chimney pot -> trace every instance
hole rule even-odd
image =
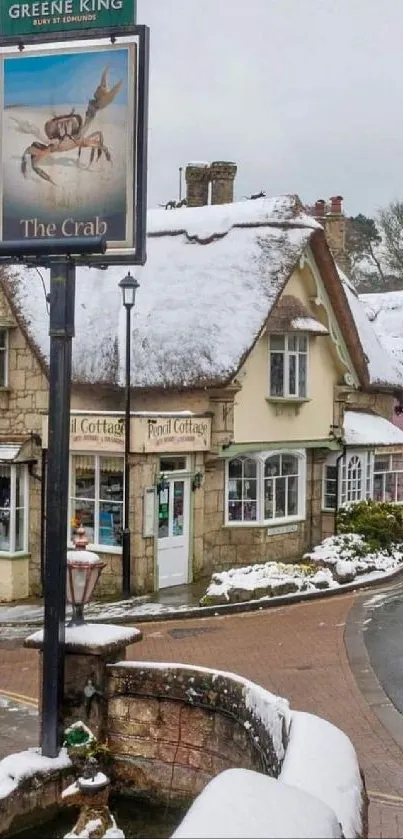
[[[234,199],[234,183],[237,171],[237,164],[230,161],[215,161],[211,163],[210,172],[210,176],[212,185],[211,196],[211,204],[223,204],[232,203]]]
[[[208,195],[210,176],[210,167],[208,162],[192,162],[187,164],[185,173],[185,177],[187,190],[187,207],[198,207],[208,205]]]
[[[333,215],[341,215],[342,213],[342,205],[343,197],[339,195],[338,196],[334,196],[330,198],[330,213]]]
[[[315,201],[314,210],[314,216],[317,218],[323,218],[325,215],[326,207],[325,200],[323,199],[319,199]]]

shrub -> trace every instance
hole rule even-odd
[[[338,511],[338,533],[357,533],[365,539],[368,546],[368,552],[388,551],[395,545],[403,542],[403,508],[399,505],[386,502],[378,502],[370,500],[358,502]]]

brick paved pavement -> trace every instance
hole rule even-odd
[[[403,752],[381,724],[359,691],[348,661],[344,641],[344,632],[348,614],[356,599],[353,593],[329,599],[309,602],[257,612],[223,617],[162,623],[143,624],[144,641],[129,649],[129,658],[191,663],[235,671],[263,685],[271,691],[289,698],[292,707],[321,715],[345,730],[353,741],[366,776],[367,787],[370,792],[370,837],[378,839],[403,839]],[[0,689],[37,696],[36,651],[16,649],[1,649]]]

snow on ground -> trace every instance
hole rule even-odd
[[[210,781],[191,806],[181,823],[174,833],[171,839],[228,839],[232,837],[243,837],[247,839],[314,839],[319,836],[325,839],[340,839],[342,833],[336,816],[332,809],[317,798],[296,788],[254,771],[239,768],[224,771]]]
[[[396,548],[390,553],[367,554],[362,556],[356,554],[365,554],[365,543],[361,536],[354,534],[345,534],[327,538],[310,553],[305,555],[304,560],[307,564],[288,564],[271,561],[244,567],[238,567],[214,574],[201,603],[205,605],[222,604],[254,599],[263,600],[277,596],[308,593],[325,589],[337,588],[353,581],[358,577],[361,582],[382,578],[403,566],[403,551]]]
[[[36,748],[30,748],[28,750],[9,755],[0,761],[0,799],[4,798],[17,788],[21,780],[32,776],[39,772],[48,772],[69,767],[71,763],[67,753],[66,749],[61,749],[58,758],[49,758],[42,756],[40,749]]]

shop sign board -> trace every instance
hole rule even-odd
[[[148,114],[148,28],[133,27],[131,37],[115,43],[83,43],[0,52],[0,244],[32,242],[51,244],[52,240],[65,240],[67,245],[78,238],[105,236],[107,243],[107,254],[91,256],[91,265],[145,264],[146,252],[147,118]]]
[[[69,447],[72,452],[83,451],[94,452],[102,454],[102,452],[124,454],[124,420],[123,416],[104,414],[73,414],[70,418],[70,438]],[[42,431],[42,445],[45,450],[48,446],[48,418],[44,416]]]
[[[168,416],[163,415],[150,417],[133,417],[132,422],[132,436],[131,447],[132,451],[141,452],[158,452],[162,453],[208,451],[211,446],[211,417],[201,416],[172,415]]]
[[[28,43],[48,35],[55,38],[61,33],[65,36],[73,32],[84,31],[87,37],[91,37],[91,30],[96,30],[98,38],[102,31],[116,33],[136,24],[136,0],[27,0],[0,0],[0,43]]]

